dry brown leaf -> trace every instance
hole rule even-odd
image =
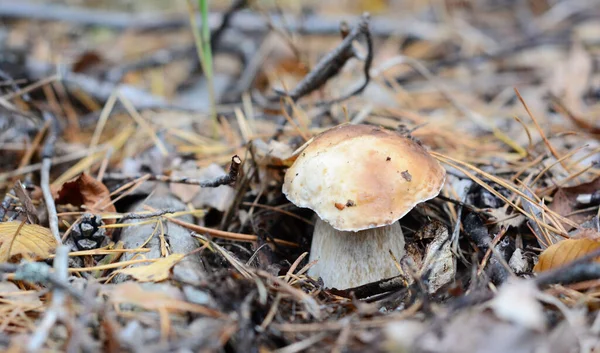
[[[71,204],[75,206],[85,205],[90,212],[117,212],[113,204],[107,205],[110,201],[110,193],[107,187],[101,182],[83,172],[79,177],[64,183],[58,192],[55,201],[58,204]],[[102,219],[107,224],[111,224],[115,223],[115,219]]]
[[[580,224],[584,222],[592,216],[593,216],[593,212],[582,212],[571,214],[578,209],[577,201],[576,200],[578,195],[592,193],[599,189],[600,189],[600,178],[596,178],[590,182],[570,187],[561,188],[554,194],[554,198],[552,202],[549,206],[549,209],[559,214],[568,218],[578,224]]]
[[[188,302],[183,299],[183,295],[174,287],[168,287],[168,291],[163,288],[160,290],[151,290],[143,288],[140,284],[134,282],[128,281],[113,287],[109,294],[110,300],[115,304],[127,303],[139,306],[147,310],[166,310],[172,312],[185,312],[185,311],[197,313],[213,317],[220,317],[221,313],[213,309],[208,308],[204,306]]]
[[[0,262],[18,262],[24,257],[29,257],[35,260],[40,260],[48,258],[55,250],[57,246],[56,240],[49,229],[38,225],[26,224],[16,221],[0,223]]]
[[[172,254],[165,258],[161,258],[154,262],[148,265],[141,266],[124,269],[118,271],[119,273],[132,276],[139,282],[158,282],[168,279],[171,268],[185,256],[182,254]]]
[[[596,248],[600,247],[600,241],[584,238],[582,239],[565,239],[549,247],[540,254],[538,263],[534,266],[534,272],[541,272],[560,267],[595,250]]]

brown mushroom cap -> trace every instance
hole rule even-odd
[[[347,231],[357,231],[391,224],[404,216],[417,204],[438,196],[445,179],[445,171],[437,161],[420,145],[411,139],[395,132],[368,125],[342,125],[324,132],[316,137],[300,155],[286,173],[283,187],[283,191],[289,200],[298,206],[312,209],[322,219],[338,230]]]

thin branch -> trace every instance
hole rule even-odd
[[[57,138],[57,121],[49,112],[43,112],[44,119],[51,122],[48,129],[48,135],[42,151],[42,168],[40,173],[41,175],[41,187],[43,194],[45,204],[46,204],[50,229],[58,244],[62,244],[58,224],[58,218],[53,196],[50,187],[50,171],[52,164],[52,158],[54,154],[55,145]]]
[[[384,293],[406,289],[406,284],[405,279],[401,276],[395,276],[397,277],[388,278],[378,281],[347,289],[341,290],[333,288],[329,290],[332,294],[348,298],[352,298],[353,296],[358,299],[366,298]]]
[[[134,220],[145,219],[162,216],[163,215],[178,212],[178,210],[174,209],[161,209],[163,210],[158,210],[153,212],[147,213],[138,213],[134,212],[123,215],[120,221],[123,222],[127,220]]]
[[[341,101],[363,91],[370,79],[369,72],[372,60],[372,44],[371,35],[369,29],[369,17],[366,13],[362,18],[360,23],[353,29],[335,49],[328,53],[298,85],[290,92],[276,91],[280,95],[289,97],[295,101],[323,86],[327,81],[338,74],[349,59],[357,56],[353,46],[353,42],[363,35],[367,41],[368,53],[364,64],[365,81],[362,85],[348,95],[337,99],[331,102]]]
[[[29,341],[27,348],[27,352],[38,352],[42,347],[59,317],[60,315],[64,315],[64,304],[66,297],[66,292],[62,289],[55,287],[53,291],[52,302],[50,307],[46,312],[43,319],[38,326],[34,334]],[[56,256],[54,259],[54,267],[57,278],[62,282],[68,282],[68,259],[69,247],[60,245],[57,249]]]
[[[98,26],[121,30],[142,31],[178,29],[187,27],[190,21],[186,16],[170,17],[162,15],[130,13],[92,9],[62,5],[9,0],[0,0],[0,18],[8,18],[53,21],[57,21],[87,26]],[[270,24],[265,21],[263,14],[252,12],[237,12],[230,27],[244,33],[250,34],[265,33],[270,30],[270,26],[285,27],[291,32],[301,33],[307,35],[337,35],[339,31],[339,23],[344,20],[344,15],[335,16],[329,15],[325,16],[314,14],[302,18],[290,19],[274,14],[270,15]],[[376,36],[404,35],[422,39],[433,39],[438,38],[442,31],[434,28],[424,21],[420,21],[412,19],[378,18],[371,25],[371,33]],[[216,13],[211,13],[208,18],[211,29],[217,29],[223,21],[226,14]]]
[[[600,256],[600,249],[597,249],[559,268],[541,273],[535,280],[538,285],[543,288],[553,284],[569,284],[594,279],[600,278],[600,264],[592,262]]]
[[[234,185],[237,181],[242,161],[239,156],[236,155],[232,157],[230,169],[228,174],[216,178],[212,180],[202,180],[186,177],[179,177],[164,175],[149,175],[147,180],[152,181],[160,181],[170,183],[174,183],[194,185],[198,185],[203,188],[212,188],[224,185]],[[111,173],[104,176],[104,180],[117,181],[125,181],[139,179],[147,175],[127,175],[116,173]]]

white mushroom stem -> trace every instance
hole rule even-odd
[[[309,276],[322,278],[325,286],[329,288],[346,289],[400,275],[389,252],[390,250],[399,261],[405,254],[405,241],[399,222],[386,226],[354,232],[350,231],[340,231],[334,228],[326,222],[319,219],[315,226],[311,248],[310,260],[319,260],[309,271]]]

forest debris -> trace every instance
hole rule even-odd
[[[75,206],[84,206],[90,212],[96,213],[103,212],[114,213],[116,210],[110,199],[110,193],[106,186],[101,182],[92,177],[86,173],[83,173],[76,178],[64,183],[56,193],[55,203],[60,204],[71,204]],[[108,224],[114,224],[116,220],[108,218],[103,221]]]
[[[169,253],[180,254],[187,254],[196,250],[199,246],[198,242],[191,236],[191,232],[185,228],[173,222],[168,221],[161,217],[157,217],[154,222],[143,221],[138,225],[139,220],[132,219],[124,222],[127,226],[121,231],[121,239],[126,249],[146,248],[151,250],[144,255],[149,259],[160,259],[166,257]],[[205,277],[204,263],[197,253],[186,257],[175,264],[173,268],[173,274],[175,278],[183,278],[189,283],[196,283]],[[132,205],[130,211],[135,212],[143,211],[148,207],[155,209],[185,209],[185,205],[165,189],[158,191],[147,200]],[[133,252],[122,254],[121,261],[133,260],[138,254]],[[190,214],[179,217],[178,221],[192,222],[193,218]],[[125,281],[127,276],[119,274],[114,279],[115,284]],[[134,268],[143,265],[133,265]]]
[[[290,145],[276,140],[272,140],[267,143],[260,139],[253,139],[252,144],[255,150],[257,162],[262,165],[269,166],[291,166],[291,165],[295,159],[294,152]]]
[[[93,214],[85,213],[73,226],[70,235],[79,250],[92,250],[101,247],[103,243],[108,241],[106,236],[107,232],[107,228],[101,228],[104,224],[99,216],[91,215]],[[108,230],[113,230],[109,228]]]
[[[549,208],[559,214],[572,220],[578,224],[582,223],[587,219],[591,217],[593,213],[589,212],[583,213],[573,213],[580,207],[576,199],[581,195],[592,194],[598,190],[600,190],[600,178],[593,179],[594,180],[574,186],[559,188],[555,194],[553,202],[549,204]]]
[[[125,175],[116,173],[112,173],[105,175],[104,180],[123,181],[145,178],[152,181],[161,181],[169,183],[180,183],[184,184],[197,185],[203,188],[212,188],[224,185],[234,185],[238,178],[242,161],[240,157],[235,154],[231,159],[230,169],[228,173],[208,180],[200,180],[186,176],[178,177],[166,175]]]
[[[388,352],[411,352],[415,343],[426,331],[427,327],[424,323],[414,320],[403,320],[401,321],[392,321],[384,327],[384,331],[386,339],[385,346]]]
[[[29,223],[34,224],[39,224],[39,218],[37,210],[34,205],[30,197],[26,192],[24,187],[20,181],[18,180],[15,184],[13,188],[15,195],[19,200],[23,206],[28,219]]]
[[[54,253],[58,244],[53,235],[49,229],[38,225],[28,224],[17,221],[0,223],[0,262],[10,262],[14,263],[18,262],[23,258],[30,258],[37,260],[45,259]]]
[[[60,236],[56,207],[51,190],[50,179],[50,171],[55,151],[55,145],[58,138],[58,122],[54,115],[46,111],[42,111],[42,115],[47,125],[48,123],[48,133],[42,149],[42,167],[40,170],[40,185],[46,208],[50,231],[60,246],[62,240]]]
[[[53,289],[52,301],[48,309],[46,310],[42,319],[37,326],[33,334],[29,339],[27,343],[27,351],[32,352],[39,351],[50,334],[52,330],[56,328],[56,323],[59,317],[62,316],[65,311],[64,305],[67,298],[67,291],[58,286]],[[64,283],[68,281],[68,257],[69,247],[60,244],[56,250],[56,256],[54,260],[54,268],[56,279]]]
[[[340,44],[340,19],[357,18],[355,2],[366,9],[367,0],[356,0],[347,6],[325,3],[260,2],[227,18],[226,5],[212,1],[209,27],[225,29],[215,74],[231,84],[232,100],[217,107],[222,125],[208,138],[207,114],[186,114],[197,105],[182,103],[183,91],[192,103],[208,104],[192,47],[188,18],[177,3],[166,6],[134,1],[126,13],[120,3],[107,4],[108,11],[70,0],[61,5],[0,0],[0,18],[12,18],[0,32],[0,144],[1,220],[35,220],[26,195],[9,191],[18,176],[28,190],[41,184],[35,171],[43,169],[41,185],[61,185],[87,168],[117,196],[119,214],[84,215],[81,224],[72,221],[84,211],[102,211],[60,205],[61,235],[93,249],[103,240],[100,215],[122,223],[110,226],[125,243],[73,253],[70,258],[85,262],[68,281],[59,280],[46,262],[0,263],[10,292],[2,311],[0,350],[23,345],[35,334],[39,350],[96,351],[245,351],[376,352],[420,351],[453,353],[564,352],[598,346],[597,291],[600,275],[600,247],[560,267],[532,275],[531,267],[542,249],[564,238],[598,240],[600,227],[597,218],[599,188],[571,192],[567,186],[588,182],[599,176],[600,144],[594,139],[599,125],[592,119],[600,107],[597,31],[582,33],[600,13],[589,1],[573,7],[570,1],[498,4],[493,1],[448,3],[440,18],[430,6],[413,6],[415,2],[377,1],[383,12],[369,20],[369,33],[386,37],[374,42],[370,85],[359,95],[341,104],[314,107],[363,84],[367,38],[357,36],[338,75],[299,99],[308,102],[288,115],[298,128],[281,127],[280,107],[263,109],[259,95],[275,87],[292,92],[302,76],[287,80],[279,53],[283,47],[299,75],[304,76]],[[355,121],[391,129],[401,125],[448,164],[448,180],[441,195],[405,216],[402,225],[410,258],[397,259],[405,275],[342,291],[330,290],[305,272],[314,264],[298,255],[309,251],[313,212],[291,206],[280,193],[283,174],[297,155],[291,150],[330,126]],[[231,203],[224,194],[202,203],[212,210],[190,210],[193,194],[232,189],[229,185],[203,191],[197,186],[205,181],[172,163],[181,160],[196,166],[226,166],[234,152],[246,155],[249,162]],[[162,109],[139,111],[170,154],[165,160],[153,141],[122,124],[122,104],[112,105],[109,95],[123,95],[136,106]],[[493,286],[512,276],[511,270],[544,290],[514,289],[511,296]],[[450,259],[456,267],[454,282],[430,294],[429,275],[449,275]],[[135,162],[133,174],[148,173],[160,181],[100,178],[117,171],[127,175],[127,160]],[[39,144],[34,140],[44,135],[56,151],[52,166],[38,160]],[[522,307],[531,301],[544,303],[543,313],[551,325],[542,328]],[[539,121],[518,118],[525,114],[511,87],[518,87]],[[72,297],[57,311],[48,298],[56,286]],[[55,115],[58,129],[44,130],[41,110]],[[346,197],[334,200],[344,213],[354,210]],[[417,231],[434,220],[443,222],[427,235]],[[218,318],[207,317],[189,303],[217,311]],[[449,241],[435,234],[444,228],[454,229]],[[141,283],[125,273],[129,270],[152,283]],[[64,72],[74,61],[84,73]],[[73,121],[82,123],[76,136],[69,127]],[[59,319],[49,327],[44,311]],[[268,86],[257,76],[258,71],[266,74]],[[170,187],[186,204],[166,191]],[[100,58],[102,68],[90,68]],[[414,182],[414,170],[404,176]],[[186,257],[170,267],[176,256]],[[346,27],[355,30],[358,19]]]
[[[589,79],[593,71],[593,59],[581,43],[575,42],[571,49],[567,60],[558,65],[554,70],[549,89],[553,96],[558,97],[564,97],[563,102],[568,110],[578,116],[582,114],[583,97],[588,88]]]
[[[503,208],[492,208],[485,211],[490,214],[492,219],[494,220],[499,227],[505,227],[503,228],[513,227],[517,228],[526,221],[526,217],[521,214],[517,213],[513,213],[509,214],[507,210]]]
[[[516,274],[522,274],[530,272],[531,268],[531,265],[529,260],[520,248],[517,248],[513,253],[508,263],[512,271]]]
[[[542,331],[546,326],[546,319],[544,313],[542,304],[536,298],[539,291],[535,283],[532,281],[512,279],[500,287],[496,297],[488,304],[499,318],[516,324],[524,328]]]
[[[540,254],[538,262],[534,268],[534,272],[541,272],[550,270],[561,267],[595,250],[600,247],[600,242],[595,240],[581,238],[583,239],[566,239],[550,246]]]
[[[134,282],[127,282],[114,286],[106,291],[110,296],[110,301],[116,304],[127,303],[135,305],[148,310],[165,310],[169,312],[188,312],[200,314],[212,317],[220,317],[221,313],[217,311],[198,304],[194,304],[184,301],[182,293],[174,287],[171,287],[171,290],[151,290],[147,287],[143,287],[139,284]]]
[[[31,307],[38,307],[43,305],[37,293],[27,293],[19,288],[15,283],[6,281],[4,282],[0,282],[0,297],[3,299],[15,302],[19,302],[23,304],[31,305]]]
[[[210,207],[223,212],[229,208],[235,196],[235,191],[230,185],[221,185],[214,188],[203,188],[199,185],[188,184],[172,183],[170,187],[171,192],[178,197],[185,203],[191,202],[194,207],[199,208]],[[225,170],[218,165],[214,163],[202,169],[184,169],[172,172],[171,176],[177,178],[183,177],[192,178],[200,180],[211,180],[219,177],[225,174]]]
[[[369,28],[369,14],[364,14],[360,22],[344,39],[335,49],[322,58],[297,86],[289,92],[277,91],[278,95],[290,97],[294,102],[306,95],[321,87],[330,79],[338,74],[349,59],[357,56],[356,50],[353,46],[353,42],[363,35],[367,45],[367,53],[364,62],[363,70],[365,78],[363,83],[351,92],[343,96],[328,102],[322,102],[319,104],[329,104],[342,101],[360,93],[365,89],[370,81],[370,70],[373,57],[373,48],[371,34]]]
[[[93,10],[82,8],[77,8],[56,4],[40,4],[28,2],[15,2],[11,0],[2,0],[0,8],[0,18],[33,19],[51,21],[60,21],[87,26],[97,26],[111,28],[116,30],[139,31],[150,31],[181,28],[189,26],[189,20],[184,16],[177,17],[125,12]],[[292,32],[317,35],[338,35],[340,31],[340,23],[345,17],[341,15],[337,16],[312,14],[307,17],[292,19],[282,14],[271,14],[269,23],[265,23],[264,13],[236,13],[235,20],[231,24],[232,29],[250,34],[264,33],[273,27],[283,27]],[[416,20],[407,19],[400,21],[396,19],[378,18],[372,25],[373,34],[377,36],[403,35],[430,39],[443,38],[445,32],[436,30]],[[217,13],[212,13],[208,16],[211,29],[215,29],[222,24],[225,14]]]
[[[159,259],[151,264],[119,270],[117,272],[125,275],[129,275],[136,279],[139,282],[159,282],[168,278],[172,267],[181,260],[185,256],[182,254],[172,254],[167,257]]]
[[[427,229],[426,233],[433,234],[433,240],[428,244],[423,262],[422,273],[427,275],[427,287],[429,293],[434,293],[444,286],[450,283],[454,280],[456,272],[456,267],[455,258],[451,248],[452,244],[447,227],[439,222],[432,222],[423,227]]]

